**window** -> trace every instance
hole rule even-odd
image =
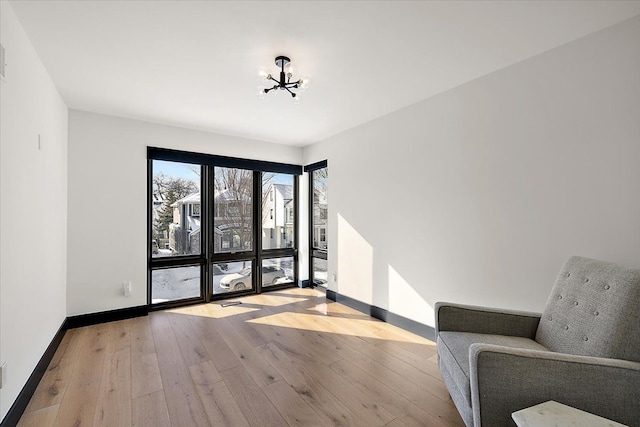
[[[148,147],[148,303],[161,307],[166,307],[226,297],[230,294],[258,293],[267,288],[274,289],[291,286],[297,279],[297,240],[295,223],[298,176],[303,169],[299,166],[186,152]]]
[[[284,257],[280,258],[264,259],[262,262],[262,287],[268,287],[282,284],[293,283],[295,275],[294,274],[294,257]]]
[[[306,166],[305,171],[309,173],[309,198],[310,202],[309,213],[310,268],[309,275],[310,282],[315,286],[327,286],[328,248],[327,234],[328,224],[328,175],[327,162],[323,161],[312,165]]]
[[[153,304],[169,303],[174,301],[195,300],[204,299],[204,284],[202,273],[204,262],[202,251],[202,234],[199,210],[202,194],[202,167],[196,164],[159,160],[153,160],[150,165],[149,174],[149,216],[148,233],[150,238],[149,285],[149,302]],[[198,206],[197,214],[193,207]]]
[[[151,271],[152,291],[152,302],[154,304],[182,299],[197,298],[201,296],[201,266],[193,266],[159,269]]]
[[[213,264],[213,294],[216,295],[224,293],[228,293],[234,291],[243,291],[253,289],[253,269],[251,260],[237,262],[222,262]]]
[[[294,175],[288,174],[263,174],[262,181],[262,193],[266,201],[267,195],[271,201],[263,204],[263,236],[270,236],[262,241],[262,250],[290,248],[294,247],[294,231],[295,227],[294,220],[295,202]]]
[[[174,256],[197,255],[201,254],[201,242],[199,204],[201,197],[201,175],[202,171],[199,165],[154,160],[152,167],[153,171],[152,184],[152,239],[157,247],[152,247],[152,256],[157,258]],[[193,205],[197,202],[198,214],[194,216]]]
[[[314,286],[327,286],[327,268],[328,264],[326,259],[318,258],[314,257],[312,260],[312,282]]]
[[[249,170],[221,167],[214,167],[214,210],[219,214],[214,219],[214,234],[222,237],[221,244],[214,244],[214,252],[218,253],[222,252],[251,251],[253,247],[253,219],[250,208],[244,208],[253,204],[253,172]]]

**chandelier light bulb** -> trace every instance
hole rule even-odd
[[[297,83],[297,85],[298,91],[302,93],[305,92],[308,86],[308,81],[305,77],[305,79],[300,79]]]
[[[263,69],[259,69],[256,74],[257,77],[260,82],[261,80],[261,82],[266,79],[268,80],[269,78],[269,74],[265,71]]]

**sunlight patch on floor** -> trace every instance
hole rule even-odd
[[[376,334],[375,330],[371,329],[373,323],[375,328],[381,322],[374,320],[365,320],[358,319],[333,317],[327,318],[317,315],[301,313],[294,313],[286,312],[262,317],[257,319],[247,320],[247,322],[251,323],[319,332],[332,333],[353,336],[381,339],[380,335]],[[415,342],[415,340],[399,336],[394,338],[394,341]]]
[[[344,316],[348,316],[350,318],[358,318],[372,320],[370,316],[346,306],[339,303],[331,302],[327,303],[322,303],[306,309],[309,312],[322,314],[328,316],[334,315],[338,317]]]
[[[258,294],[250,297],[246,299],[247,304],[248,303],[268,306],[275,307],[282,306],[287,304],[291,304],[303,302],[308,300],[309,298],[304,297],[300,296],[286,296],[263,294]]]
[[[206,317],[219,319],[242,314],[261,310],[259,308],[241,305],[236,305],[225,307],[221,305],[230,301],[220,302],[221,303],[199,305],[167,310],[168,313],[173,313]]]

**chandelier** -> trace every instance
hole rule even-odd
[[[291,96],[296,104],[300,99],[299,93],[294,92],[293,90],[298,90],[302,92],[305,90],[308,84],[308,80],[299,79],[292,81],[292,73],[290,67],[286,72],[285,70],[291,62],[290,58],[283,56],[277,56],[275,59],[275,64],[280,68],[279,79],[274,78],[271,74],[261,73],[261,74],[267,81],[276,83],[272,87],[259,89],[258,96],[262,97],[271,91],[278,89],[284,91],[286,90]]]

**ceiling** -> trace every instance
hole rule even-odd
[[[479,77],[639,14],[640,1],[294,1],[51,1],[10,1],[12,6],[64,100],[70,108],[303,147]],[[261,100],[257,98],[258,69],[276,73],[275,55],[290,56],[295,76],[310,77],[311,85],[298,106],[284,92],[274,91]]]

